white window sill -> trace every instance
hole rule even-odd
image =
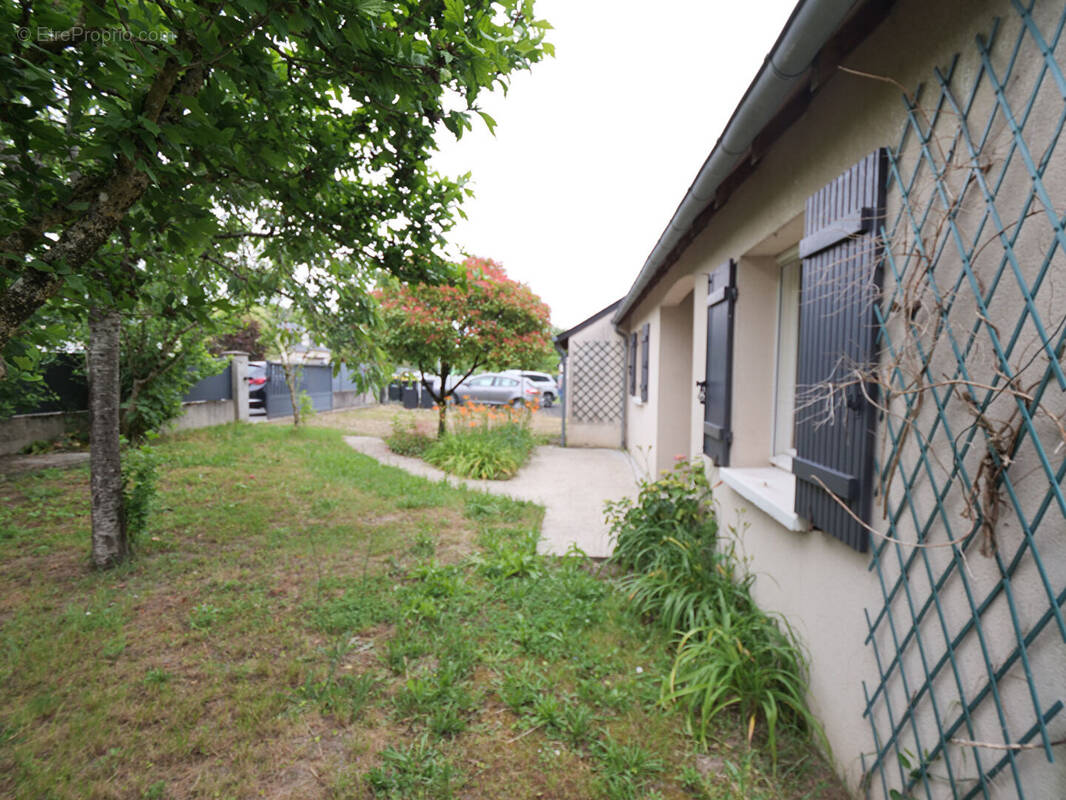
[[[736,492],[790,531],[806,531],[810,529],[810,523],[794,511],[795,475],[776,467],[765,467],[761,468],[722,468],[717,471],[722,481]]]

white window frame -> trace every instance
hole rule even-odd
[[[775,344],[773,400],[773,421],[770,445],[770,464],[790,472],[796,451],[791,442],[794,431],[794,417],[798,337],[799,306],[801,283],[801,263],[797,244],[777,256],[776,260],[779,268],[778,287],[778,304],[775,337]],[[795,291],[786,285],[785,272],[788,268],[796,270]],[[794,338],[790,346],[791,366],[784,363],[786,334]],[[786,331],[786,304],[794,304],[793,315],[794,323],[789,326],[790,330]],[[783,377],[782,371],[786,367],[791,374]],[[782,444],[786,436],[791,444]]]

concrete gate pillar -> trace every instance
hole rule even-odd
[[[234,421],[249,421],[249,389],[247,381],[248,353],[241,351],[224,351],[222,355],[230,357],[231,369],[231,392],[234,410]]]

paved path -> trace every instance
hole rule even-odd
[[[362,436],[345,436],[345,441],[355,449],[381,462],[433,480],[446,480],[452,484],[535,502],[546,507],[539,548],[541,552],[562,555],[574,544],[591,557],[605,557],[610,554],[610,541],[603,513],[604,502],[628,496],[635,498],[637,492],[636,471],[628,456],[623,451],[607,449],[562,448],[551,446],[538,446],[527,465],[512,479],[505,481],[468,480],[449,475],[419,459],[401,456],[390,452],[381,438]]]

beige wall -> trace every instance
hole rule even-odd
[[[652,349],[660,361],[659,379],[649,385],[649,394],[653,391],[658,394],[656,472],[661,473],[673,468],[677,455],[687,459],[691,435],[689,419],[692,398],[696,393],[693,377],[692,348],[692,324],[693,292],[690,291],[679,304],[661,307],[659,346]]]
[[[805,199],[877,147],[897,145],[906,119],[899,86],[935,85],[934,67],[945,68],[959,52],[959,86],[969,87],[979,64],[974,38],[991,30],[994,16],[1002,19],[995,59],[1001,67],[1021,24],[1008,2],[936,2],[905,0],[896,4],[891,15],[845,62],[851,68],[892,79],[896,84],[840,73],[830,77],[805,114],[781,138],[677,262],[622,322],[632,332],[649,322],[652,336],[649,401],[643,404],[628,396],[627,436],[631,453],[649,472],[665,463],[679,435],[687,436],[689,456],[702,454],[702,410],[693,391],[670,392],[662,382],[686,380],[666,344],[690,335],[688,383],[705,375],[706,275],[729,258],[739,259],[735,326],[732,468],[769,468],[776,336],[778,255],[800,240]],[[875,750],[865,710],[863,683],[871,690],[879,684],[878,665],[867,639],[866,609],[875,612],[885,605],[877,575],[868,570],[871,555],[858,553],[820,531],[792,532],[723,483],[715,496],[722,520],[739,531],[756,576],[755,593],[760,605],[786,615],[811,655],[810,702],[824,723],[837,765],[854,788],[861,778],[861,755]],[[1066,649],[1057,635],[1043,636],[1030,650],[1044,707],[1063,696],[1066,685]],[[1049,765],[1040,752],[1021,754],[1038,797],[1066,797],[1066,758]],[[1019,736],[1034,719],[1024,680],[1001,681],[1012,735]],[[995,658],[1002,659],[1017,640],[1003,601],[995,602],[984,619]],[[1025,566],[1014,582],[1017,600],[1030,622],[1047,603],[1034,569]],[[1060,96],[1046,90],[1045,107],[1026,125],[1039,154],[1049,144],[1052,123],[1063,108]],[[973,615],[957,580],[944,588],[946,625],[953,634]],[[1052,586],[1061,587],[1066,579],[1066,537],[1041,543]],[[973,693],[987,678],[977,644],[959,654],[964,691]],[[1022,307],[1017,292],[1004,291],[1005,300],[990,311],[1001,329],[1010,330]],[[979,588],[994,585],[999,571],[993,559],[969,558],[972,583]],[[1047,178],[1060,202],[1066,195],[1066,152],[1058,152]],[[955,681],[948,671],[933,687],[944,711],[958,703]],[[1001,159],[1009,147],[1009,131],[1000,120],[987,152]],[[692,290],[691,326],[686,329],[678,318],[677,293]],[[1026,270],[1031,274],[1053,233],[1035,239]],[[1039,475],[1021,489],[1031,509],[1043,494]],[[986,705],[974,721],[978,731],[996,731]],[[934,616],[921,629],[933,641],[943,635]],[[951,552],[941,549],[927,553],[935,572]],[[904,665],[912,677],[923,670],[910,654]],[[956,497],[948,512],[956,519],[966,505]],[[1018,541],[1017,521],[1011,520],[1001,529]],[[928,594],[923,575],[915,572],[916,592]],[[1005,199],[1013,222],[1021,202]],[[1027,180],[1023,174],[1009,177],[1023,192]],[[1001,797],[1012,797],[1012,787],[1001,779]],[[1052,507],[1061,533],[1066,531],[1059,509]],[[932,507],[931,490],[915,502]],[[893,696],[894,707],[905,708],[908,698]],[[1065,411],[1058,391],[1052,413]],[[987,92],[977,100],[990,108],[993,98]],[[1027,83],[1020,77],[1016,91],[1024,97]],[[1057,319],[1051,306],[1045,303],[1046,319]],[[921,723],[928,743],[931,719]],[[1060,253],[1060,277],[1066,268]],[[913,465],[916,450],[906,452]]]
[[[653,477],[658,463],[658,449],[657,442],[659,393],[653,388],[659,386],[659,375],[661,359],[657,357],[661,332],[659,308],[653,308],[646,314],[633,319],[629,329],[638,334],[638,346],[636,394],[629,394],[628,383],[626,397],[627,409],[625,417],[627,448],[633,456],[635,464],[644,477]],[[640,332],[645,324],[649,325],[649,352],[655,355],[649,359],[648,377],[649,389],[647,401],[642,401],[640,392],[642,365],[640,358],[641,349]]]

